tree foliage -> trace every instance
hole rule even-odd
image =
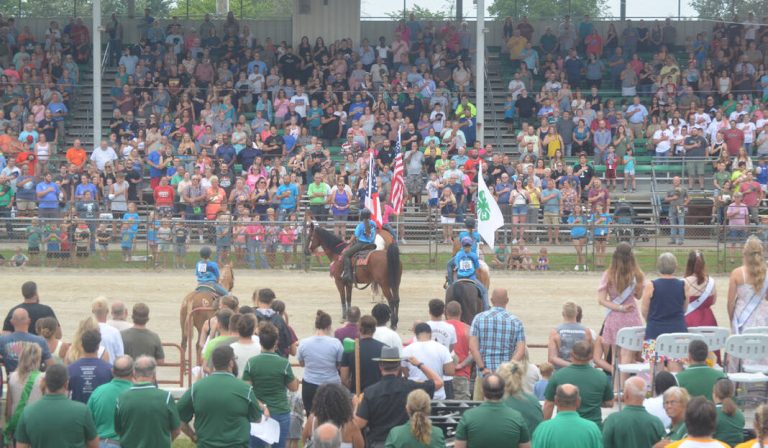
[[[690,0],[689,4],[697,13],[698,17],[703,18],[731,19],[734,10],[742,19],[746,17],[749,12],[756,12],[762,10],[765,6],[764,0],[732,0],[728,1],[716,0]],[[733,5],[735,9],[731,9]]]
[[[238,17],[255,19],[262,18],[291,17],[293,11],[293,0],[229,0],[229,9]],[[198,17],[208,13],[215,14],[216,8],[216,0],[189,0],[189,15]],[[176,8],[172,9],[172,13],[181,17],[185,16],[187,12],[187,0],[176,0]]]
[[[505,17],[510,16],[514,18],[520,18],[526,15],[530,20],[539,19],[548,19],[562,17],[569,14],[573,17],[580,17],[587,14],[593,17],[598,17],[604,15],[607,9],[607,0],[494,0],[492,5],[489,8],[489,12],[493,15],[499,17]]]
[[[435,20],[439,21],[448,19],[454,16],[454,10],[455,6],[452,1],[448,1],[444,7],[436,10],[432,10],[416,5],[411,9],[407,10],[407,14],[413,14],[416,20]],[[403,12],[401,8],[400,10],[395,10],[388,13],[386,15],[394,20],[398,20],[403,18]]]

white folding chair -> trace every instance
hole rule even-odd
[[[645,327],[627,327],[617,331],[615,347],[634,352],[639,352],[642,350],[645,333]],[[635,363],[621,364],[616,350],[615,349],[612,358],[614,370],[613,376],[616,378],[617,373],[639,374],[650,371],[650,363]],[[619,411],[622,407],[622,383],[619,379],[618,384],[618,401]]]
[[[654,361],[652,371],[652,391],[655,384],[656,367],[658,363],[659,357],[678,359],[683,359],[688,357],[688,350],[690,342],[694,340],[704,340],[704,336],[700,334],[688,333],[666,333],[658,336],[655,342],[655,350]]]
[[[742,333],[740,334],[768,334],[768,327],[753,327],[744,329]]]
[[[728,338],[730,335],[730,329],[725,327],[703,326],[698,327],[689,327],[688,329],[689,333],[693,333],[702,335],[709,351],[712,352],[724,349]],[[715,365],[715,368],[721,369],[723,367]],[[725,365],[724,361],[722,365]]]
[[[746,360],[757,360],[762,361],[768,359],[768,334],[744,334],[740,335],[733,335],[728,338],[725,350],[729,357],[737,358],[741,361]],[[768,372],[768,365],[758,364],[740,365],[738,372],[728,374],[729,378],[736,383],[764,383],[768,382],[768,377],[764,372]]]

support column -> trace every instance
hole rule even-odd
[[[476,90],[476,98],[475,103],[477,111],[476,121],[477,123],[477,140],[484,144],[484,131],[485,83],[485,9],[485,0],[477,0],[476,44],[476,50],[475,54],[476,64],[475,74]]]
[[[456,21],[458,22],[462,22],[463,20],[463,0],[456,0]]]
[[[99,144],[99,142],[102,137],[102,112],[101,77],[102,67],[101,28],[101,18],[102,14],[101,5],[101,0],[93,0],[92,27],[92,55],[93,77],[93,138],[94,146]]]

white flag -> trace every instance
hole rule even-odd
[[[478,163],[478,190],[476,207],[477,215],[477,230],[482,237],[492,250],[494,249],[495,235],[495,231],[499,228],[503,226],[504,222],[503,216],[499,206],[487,186],[482,174],[482,163]]]

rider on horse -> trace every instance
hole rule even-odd
[[[365,250],[371,250],[375,249],[375,240],[377,229],[377,225],[375,221],[371,220],[371,211],[368,209],[363,209],[360,213],[361,222],[357,226],[354,232],[354,236],[350,241],[350,246],[343,252],[344,264],[344,268],[343,279],[348,282],[353,281],[352,268],[351,260],[355,253]]]
[[[466,236],[461,239],[462,249],[452,259],[457,269],[457,280],[472,280],[481,293],[484,305],[484,309],[488,309],[488,292],[484,285],[476,279],[476,272],[480,267],[479,259],[476,253],[472,251],[474,241],[470,236]]]
[[[475,229],[476,223],[474,218],[467,218],[465,221],[466,230],[461,231],[458,236],[460,242],[467,237],[472,241],[471,250],[478,258],[478,245],[482,242],[480,234]],[[453,273],[457,266],[455,263],[455,258],[452,256],[447,265],[447,286],[450,286],[453,282]],[[460,249],[457,253],[461,253]]]
[[[219,283],[220,271],[217,263],[210,260],[212,253],[211,249],[207,246],[200,249],[200,255],[201,259],[196,264],[196,276],[198,284],[198,287],[206,287],[212,289],[218,296],[226,296],[230,293]]]

